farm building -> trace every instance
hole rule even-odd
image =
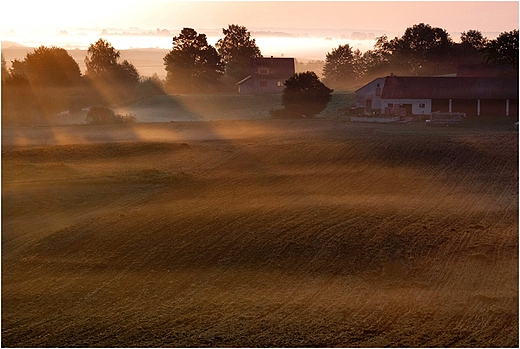
[[[415,115],[430,114],[435,111],[446,112],[462,112],[469,116],[488,115],[501,115],[505,116],[518,114],[518,80],[510,78],[482,77],[404,77],[391,75],[385,78],[379,78],[362,87],[356,91],[356,107],[367,112],[375,110],[384,113],[385,108],[398,107],[406,109],[406,115]]]
[[[275,58],[271,56],[270,58],[266,58],[262,57],[258,58],[251,58],[250,75],[237,83],[239,93],[245,94],[252,93],[281,93],[283,90],[285,81],[295,73],[295,67],[294,58]]]
[[[384,85],[386,78],[377,78],[371,82],[356,91],[356,108],[363,108],[368,111],[371,110],[379,110],[382,108],[381,101],[381,95]]]

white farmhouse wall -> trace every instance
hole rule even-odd
[[[381,113],[384,113],[386,107],[393,106],[403,105],[407,104],[408,105],[412,104],[412,114],[417,115],[427,114],[431,114],[432,110],[432,106],[431,99],[382,99],[381,102]]]
[[[378,78],[357,90],[356,91],[356,108],[363,108],[367,107],[367,100],[369,106],[370,104],[372,109],[382,109],[380,94],[384,86],[385,78]]]

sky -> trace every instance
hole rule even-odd
[[[390,39],[401,36],[408,27],[421,23],[445,29],[454,41],[459,41],[461,32],[473,29],[481,31],[487,39],[494,39],[502,32],[518,29],[519,1],[513,1],[342,1],[204,1],[138,0],[75,0],[61,1],[55,0],[37,1],[9,0],[0,5],[0,36],[6,47],[12,46],[12,41],[27,47],[52,46],[63,47],[67,49],[85,49],[101,37],[107,40],[118,50],[141,48],[171,49],[173,36],[178,35],[183,27],[189,27],[207,35],[209,44],[214,45],[223,35],[221,30],[231,24],[243,25],[250,31],[264,55],[289,56],[312,60],[324,60],[326,53],[339,45],[347,44],[363,52],[373,48],[374,38],[386,34]],[[138,28],[142,31],[170,30],[169,36],[118,35],[123,31],[135,33]],[[351,34],[357,31],[372,34],[370,40],[354,40]],[[294,36],[273,37],[259,35],[263,31],[290,33]],[[104,28],[109,34],[101,34]]]
[[[483,32],[501,32],[518,28],[518,1],[503,2],[497,1],[407,1],[403,2],[385,1],[329,1],[235,1],[229,2],[217,1],[201,2],[197,1],[135,0],[91,0],[85,1],[69,0],[25,1],[3,1],[0,25],[0,34],[8,31],[23,32],[31,30],[64,30],[76,27],[124,28],[137,27],[148,29],[164,28],[175,29],[184,27],[201,28],[221,28],[233,23],[243,25],[249,28],[298,28],[305,29],[328,28],[348,28],[368,30],[380,30],[392,32],[402,32],[408,27],[421,22],[445,29],[449,32],[477,29]]]

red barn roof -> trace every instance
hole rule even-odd
[[[295,72],[295,67],[294,58],[289,58],[262,57],[258,58],[252,58],[250,67],[251,75],[254,78],[284,79],[285,80],[292,76]],[[259,74],[259,68],[263,67],[268,68],[269,72],[267,75],[263,75]]]
[[[408,77],[388,76],[386,78],[381,98],[386,99],[518,99],[518,79],[512,79],[485,77]]]

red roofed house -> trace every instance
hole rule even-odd
[[[275,58],[271,56],[270,58],[266,58],[262,57],[258,58],[251,58],[250,75],[237,83],[238,87],[238,92],[243,94],[254,93],[281,93],[283,90],[285,81],[295,73],[295,69],[294,58]]]
[[[356,108],[363,108],[367,111],[378,109],[383,114],[386,107],[400,107],[406,109],[406,115],[414,115],[429,114],[436,111],[445,112],[462,112],[469,116],[484,115],[501,115],[505,116],[518,114],[518,80],[513,78],[479,77],[404,77],[391,75],[384,78],[379,78],[364,86],[356,91]]]

